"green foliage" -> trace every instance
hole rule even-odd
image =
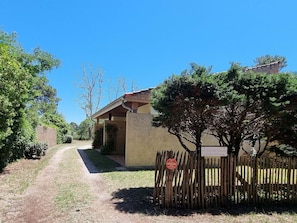
[[[45,113],[55,113],[57,109],[57,105],[60,100],[57,96],[56,89],[52,88],[49,84],[48,86],[49,80],[43,75],[42,75],[37,78],[36,79],[34,83],[34,91],[35,95],[32,100],[30,106],[30,108],[35,110],[36,112],[37,110],[38,115],[41,115]]]
[[[219,84],[218,93],[223,104],[218,111],[212,124],[211,129],[222,144],[229,147],[229,152],[238,155],[242,141],[247,138],[253,135],[259,140],[266,140],[267,144],[271,141],[281,139],[286,130],[292,128],[292,124],[296,123],[295,110],[292,106],[292,95],[297,91],[296,77],[292,75],[282,73],[273,75],[262,73],[254,73],[252,72],[244,73],[241,67],[233,64],[228,72],[219,74],[216,77]],[[292,120],[290,124],[283,125],[286,116]]]
[[[118,130],[116,125],[108,124],[105,127],[106,132],[107,136],[107,140],[105,144],[100,147],[100,152],[105,155],[110,154],[115,150],[116,140],[117,130]]]
[[[78,126],[79,127],[75,122],[71,122],[70,125],[70,134],[72,135],[73,139],[78,139],[79,138],[77,134],[78,130]]]
[[[86,119],[82,122],[80,124],[77,131],[77,134],[79,138],[79,140],[85,140],[90,139],[90,131],[93,129],[94,123],[91,119],[88,118]]]
[[[297,148],[297,79],[296,75],[284,73],[271,75],[264,73],[245,72],[245,69],[238,64],[233,63],[228,71],[213,75],[209,75],[209,70],[192,64],[192,68],[191,73],[183,72],[179,76],[173,75],[162,84],[152,91],[151,98],[151,103],[154,109],[158,111],[159,115],[153,118],[153,125],[157,127],[160,126],[168,128],[169,132],[177,137],[184,148],[188,151],[191,149],[184,143],[189,142],[195,145],[197,150],[199,149],[202,132],[208,129],[219,140],[220,144],[228,147],[228,153],[238,155],[243,140],[253,137],[257,140],[266,141],[263,149],[265,149],[269,143],[276,140],[283,144],[286,144],[294,148]]]
[[[267,55],[263,56],[262,56],[255,59],[254,61],[256,64],[257,65],[261,65],[268,64],[274,62],[280,62],[280,69],[282,69],[282,68],[287,66],[287,62],[285,57],[276,55],[273,56]]]
[[[70,127],[69,125],[61,114],[53,113],[45,113],[41,118],[41,123],[45,126],[51,127],[56,129],[57,131],[57,143],[59,144],[63,142],[63,137],[70,131]]]
[[[100,151],[102,155],[107,155],[111,154],[111,153],[114,149],[115,145],[115,142],[111,140],[108,140],[110,141],[106,141],[108,142],[100,147]]]
[[[94,139],[92,143],[92,148],[95,149],[99,149],[102,145],[103,147],[103,128],[101,128],[95,131],[95,135]]]
[[[25,114],[26,104],[29,99],[30,92],[32,85],[30,84],[32,77],[30,73],[23,65],[19,58],[23,53],[22,49],[20,49],[15,40],[15,34],[10,35],[0,30],[0,115],[0,172],[10,161],[15,159],[19,156],[19,152],[14,150],[19,143],[25,136],[20,135],[25,132],[21,130]]]
[[[213,77],[209,75],[210,70],[195,64],[191,64],[191,70],[189,74],[186,70],[180,75],[173,75],[152,91],[151,96],[151,103],[154,109],[158,111],[159,115],[153,118],[153,125],[157,127],[161,126],[163,127],[167,127],[170,133],[176,136],[185,150],[190,151],[190,149],[185,142],[189,142],[195,145],[197,151],[199,150],[201,145],[201,136],[203,131],[207,129],[207,123],[211,120],[215,110],[213,109],[217,106],[219,102],[215,92],[216,87],[213,81]]]
[[[48,145],[46,143],[38,142],[36,143],[29,143],[26,147],[24,153],[25,158],[29,159],[33,159],[40,158],[40,157],[45,155],[47,148],[48,150]]]
[[[65,135],[63,138],[63,143],[72,143],[73,139],[73,136],[69,135]]]
[[[38,48],[34,50],[31,54],[25,52],[16,41],[16,34],[9,34],[0,30],[0,118],[0,171],[4,168],[7,163],[20,157],[22,153],[24,145],[35,139],[35,129],[39,121],[39,116],[47,112],[52,113],[57,109],[57,104],[56,91],[48,85],[48,81],[44,73],[51,70],[55,67],[59,66],[60,62],[48,53],[42,51]]]
[[[5,148],[9,151],[10,151],[9,162],[11,162],[21,158],[23,158],[24,152],[27,146],[30,142],[35,141],[34,134],[35,136],[35,131],[25,117],[26,116],[22,116],[20,119],[16,118],[16,121],[12,129],[14,133],[10,135],[7,139]]]

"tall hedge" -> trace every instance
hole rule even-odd
[[[26,53],[16,40],[16,34],[8,34],[0,29],[0,173],[7,164],[7,163],[23,156],[23,151],[26,144],[35,140],[35,128],[39,121],[39,116],[47,112],[56,112],[58,99],[57,100],[55,90],[47,84],[47,80],[44,75],[46,72],[59,65],[59,61],[47,53],[42,51],[38,48],[31,53]]]

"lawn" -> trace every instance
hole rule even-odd
[[[88,150],[87,153],[89,158],[98,169],[102,171],[101,175],[103,176],[108,187],[109,192],[112,194],[114,199],[120,200],[121,201],[116,203],[119,210],[131,213],[140,213],[145,215],[158,216],[163,222],[164,216],[183,216],[185,221],[190,217],[196,217],[200,220],[202,216],[205,216],[204,220],[213,219],[212,222],[297,222],[297,207],[270,207],[265,209],[252,207],[243,207],[215,208],[203,210],[173,209],[165,209],[155,206],[152,201],[152,196],[154,185],[154,170],[117,170],[118,164],[105,156],[100,154],[96,151]],[[183,219],[179,220],[183,223]]]
[[[125,213],[130,216],[132,215],[136,222],[141,219],[145,222],[181,222],[185,223],[194,222],[297,222],[297,207],[278,207],[272,206],[268,208],[240,207],[236,206],[232,207],[194,210],[186,209],[167,209],[161,208],[153,204],[152,199],[154,184],[154,170],[119,170],[119,165],[105,156],[101,155],[95,150],[88,150],[84,150],[93,164],[97,168],[97,172],[92,173],[94,177],[100,176],[104,183],[104,193],[111,195],[111,204],[114,205],[115,210],[114,214],[121,213]],[[92,211],[91,206],[96,198],[94,191],[83,177],[83,170],[81,167],[81,162],[76,162],[82,158],[77,153],[77,148],[64,151],[63,158],[63,162],[61,162],[54,173],[53,181],[49,182],[53,186],[54,196],[54,200],[55,212],[69,217],[63,219],[70,220],[67,222],[74,222],[79,215],[83,219],[88,219],[88,213],[91,216]],[[0,204],[2,205],[0,209],[0,214],[5,213],[13,207],[12,205],[21,201],[26,189],[34,184],[37,175],[48,165],[51,158],[62,146],[58,146],[49,150],[47,155],[40,160],[21,160],[10,165],[7,169],[5,173],[0,174]],[[20,201],[11,202],[17,199]]]

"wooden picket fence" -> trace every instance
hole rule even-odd
[[[297,159],[292,157],[262,158],[256,158],[246,157],[235,158],[231,156],[219,158],[208,158],[200,157],[195,154],[183,153],[170,151],[158,152],[156,157],[155,176],[155,184],[153,197],[155,204],[165,207],[186,208],[204,208],[218,206],[224,206],[234,204],[264,205],[279,204],[297,204]],[[166,169],[166,161],[170,158],[176,160],[178,164],[175,170]]]

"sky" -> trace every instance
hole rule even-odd
[[[85,114],[81,107],[79,98],[83,91],[78,87],[82,80],[82,69],[92,67],[94,73],[99,70],[103,73],[103,89],[101,97],[100,107],[104,107],[115,94],[114,88],[118,85],[120,79],[124,80],[127,91],[145,89],[157,86],[173,74],[179,74],[186,69],[190,69],[190,63],[195,63],[207,67],[212,66],[212,72],[226,71],[232,62],[239,63],[244,66],[253,66],[255,58],[266,55],[278,55],[286,57],[288,66],[281,71],[297,72],[297,0],[291,0],[147,0],[0,0],[0,28],[7,33],[17,32],[17,40],[28,53],[32,52],[34,48],[39,47],[57,58],[62,62],[60,67],[46,74],[50,85],[57,90],[57,95],[61,100],[58,106],[58,110],[65,118],[68,123],[73,122],[80,124],[85,118]]]

